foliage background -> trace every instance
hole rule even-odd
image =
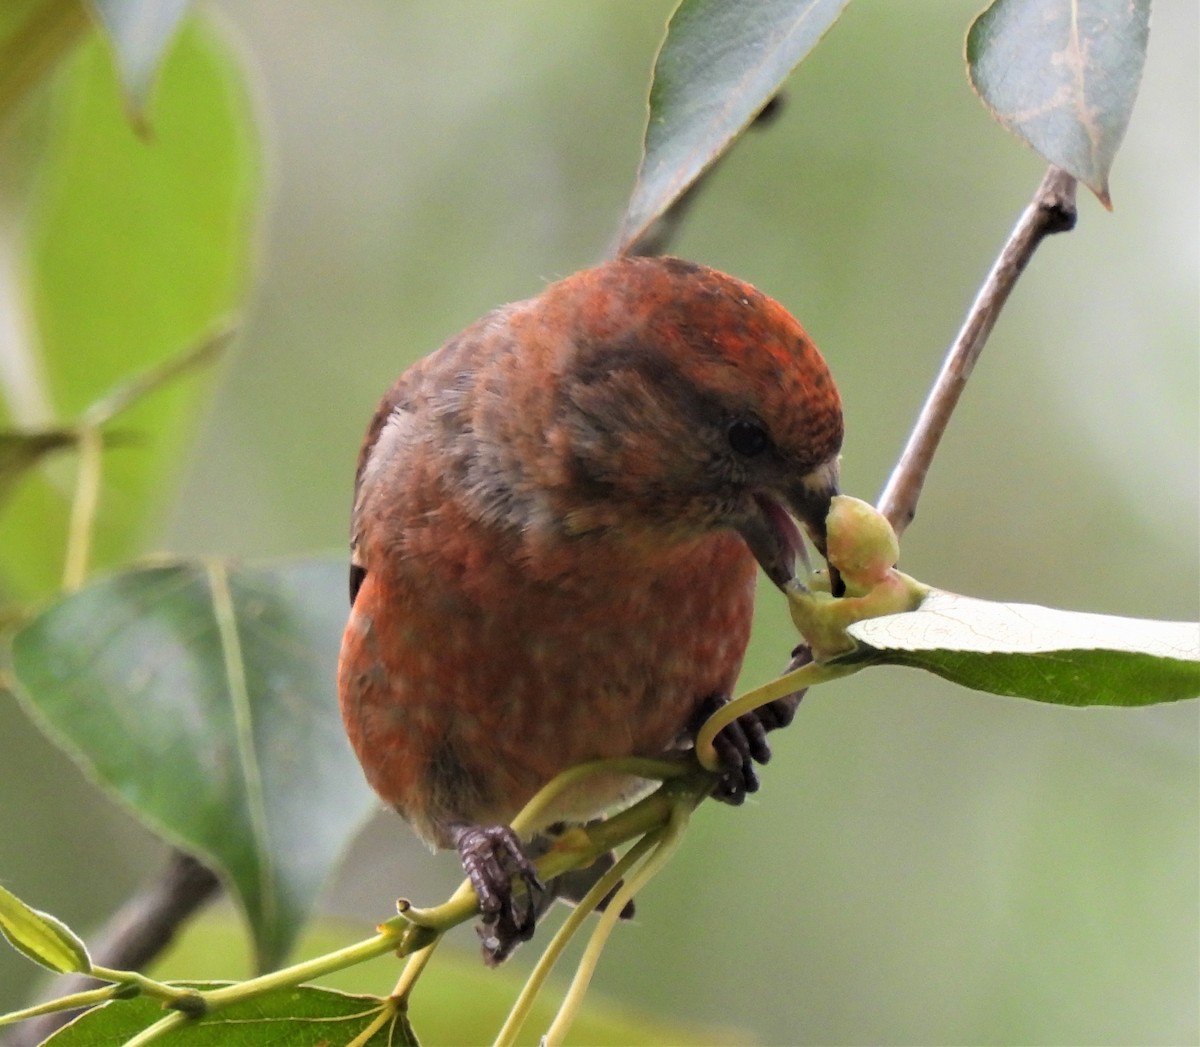
[[[971,694],[913,672],[866,673],[810,696],[750,807],[702,811],[680,855],[642,898],[638,922],[613,938],[598,974],[598,989],[656,1012],[740,1028],[758,1042],[1197,1042],[1200,888],[1197,705],[1081,712]],[[401,368],[496,303],[525,295],[601,257],[633,181],[649,67],[670,2],[345,2],[229,0],[211,5],[243,48],[268,142],[268,191],[258,285],[239,347],[186,464],[187,483],[157,544],[176,551],[258,555],[342,547],[354,453],[376,398]],[[1002,320],[948,438],[904,549],[904,569],[944,589],[1086,610],[1192,620],[1197,617],[1198,420],[1198,17],[1189,0],[1157,0],[1145,84],[1113,176],[1114,216],[1082,197],[1080,229],[1045,245]],[[846,490],[870,498],[880,489],[947,341],[1044,166],[989,120],[965,84],[960,43],[977,2],[858,0],[792,80],[783,118],[740,144],[703,193],[675,250],[748,279],[791,306],[829,358],[847,403]],[[91,788],[11,707],[0,705],[0,876],[12,891],[87,932],[159,862],[161,846]],[[400,893],[432,903],[458,881],[452,856],[428,856],[396,818],[382,814],[355,847],[324,908],[365,932]],[[764,590],[761,623],[744,680],[758,683],[780,667],[791,644],[782,601]],[[29,986],[27,966],[0,953],[0,1009],[18,1005]],[[391,981],[374,973],[361,990],[385,991]]]

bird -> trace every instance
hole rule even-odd
[[[825,518],[837,489],[843,422],[839,392],[823,356],[788,309],[741,279],[674,257],[620,257],[552,283],[534,297],[496,308],[403,372],[378,404],[358,455],[352,508],[349,616],[338,661],[338,695],[345,730],[371,787],[434,849],[456,849],[479,898],[484,959],[497,964],[532,933],[539,907],[515,899],[512,880],[525,880],[528,898],[545,889],[530,860],[538,844],[519,840],[508,825],[526,802],[560,772],[588,760],[661,755],[687,747],[705,718],[731,697],[749,639],[758,567],[781,589],[795,577],[803,530],[824,556]],[[724,770],[713,795],[734,804],[759,787],[754,765],[771,756],[765,733],[790,721],[797,695],[739,718],[717,738]],[[589,780],[546,813],[545,832],[594,819],[644,790],[646,782],[612,774]],[[580,896],[564,877],[563,898]]]

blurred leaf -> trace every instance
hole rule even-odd
[[[190,4],[190,0],[89,0],[112,43],[132,122],[139,133],[148,132],[147,108],[151,91],[164,56]]]
[[[41,345],[37,368],[58,424],[63,424],[129,376],[155,367],[198,339],[239,305],[247,286],[258,182],[257,148],[250,108],[232,51],[194,20],[185,28],[163,68],[156,92],[154,141],[141,141],[125,121],[110,61],[98,39],[84,45],[63,70],[35,206],[28,222],[30,288]],[[180,383],[130,409],[122,421],[137,438],[105,459],[104,486],[93,557],[98,564],[121,563],[144,547],[170,494],[193,422],[207,388],[201,383]],[[4,586],[25,598],[54,591],[60,574],[74,474],[68,469],[42,468],[14,494],[12,508],[0,523]]]
[[[1108,178],[1112,162],[1125,133],[1142,76],[1149,33],[1150,0],[995,0],[971,25],[967,38],[967,57],[971,84],[996,119],[1048,160],[1088,185],[1110,210]]]
[[[72,45],[83,36],[89,25],[81,0],[5,0],[0,6],[0,121],[4,118],[29,90],[65,56]]]
[[[99,781],[163,836],[223,871],[249,917],[260,968],[273,967],[288,953],[319,890],[347,842],[376,804],[343,734],[333,690],[340,633],[345,619],[345,564],[340,558],[255,566],[182,562],[126,572],[100,580],[51,606],[14,637],[11,662],[19,697],[51,734]]]
[[[55,917],[31,908],[0,885],[0,931],[13,947],[33,961],[59,973],[86,972],[91,971],[91,962],[84,944],[69,928]]]
[[[381,1010],[383,1000],[374,996],[353,996],[318,987],[306,986],[273,992],[224,1009],[201,1020],[181,1026],[170,1034],[169,1043],[197,1047],[311,1047],[315,1044],[345,1044],[366,1030]],[[125,1001],[117,1001],[88,1011],[44,1042],[59,1047],[95,1047],[99,1044],[118,1044],[124,1042],[165,1016],[161,1003],[152,999],[140,997]],[[365,1047],[403,1047],[416,1044],[402,1015],[360,1043]],[[202,990],[219,988],[223,983],[192,983],[192,987]]]
[[[853,656],[874,662],[919,667],[973,689],[1071,706],[1107,705],[1138,706],[1200,697],[1200,624],[1164,622],[1055,610],[1033,605],[991,602],[934,590],[916,611],[858,622],[848,628],[851,635],[868,649]]]
[[[787,77],[837,19],[849,0],[682,0],[671,18],[654,67],[642,164],[623,223],[618,250],[626,251],[723,152],[771,100]]]

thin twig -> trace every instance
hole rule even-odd
[[[1016,282],[1045,236],[1073,229],[1076,221],[1076,179],[1051,165],[1030,204],[1023,213],[978,294],[932,388],[906,446],[878,501],[878,508],[900,535],[915,516],[916,505],[938,446],[974,366]]]
[[[630,873],[600,918],[582,955],[571,983],[551,1024],[540,1041],[546,1047],[560,1045],[577,1015],[607,940],[618,921],[620,912],[666,864],[679,846],[692,810],[701,797],[686,798],[682,796],[672,805],[668,823],[662,831],[646,838],[654,840],[654,848],[638,868]]]
[[[92,953],[94,963],[107,968],[135,970],[144,966],[168,945],[183,922],[216,895],[221,885],[217,877],[193,857],[177,850],[158,879],[126,902],[109,921]],[[64,1011],[41,1016],[22,1025],[8,1042],[8,1047],[30,1047],[41,1042],[74,1016],[76,1012]],[[73,975],[55,982],[52,990],[55,997],[92,989],[97,982],[85,976]]]
[[[662,830],[654,830],[644,836],[632,847],[593,885],[568,916],[546,946],[534,967],[494,1042],[494,1047],[513,1047],[548,976],[575,934],[604,898],[621,885],[622,878],[660,839]]]
[[[84,424],[78,432],[79,450],[75,493],[71,509],[62,585],[63,591],[70,592],[82,586],[87,576],[95,523],[100,501],[103,460],[103,436],[98,428]]]

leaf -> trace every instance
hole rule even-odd
[[[1111,166],[1128,124],[1143,72],[1149,32],[1150,0],[995,0],[971,25],[967,38],[968,70],[972,86],[998,122],[1027,143],[1052,164],[1062,168],[1092,189],[1106,208],[1111,209],[1108,180]]]
[[[59,973],[86,972],[91,971],[91,962],[84,944],[66,925],[53,916],[31,908],[4,888],[0,886],[0,931],[13,947],[33,961]]]
[[[1055,610],[1033,605],[996,603],[934,590],[917,610],[858,622],[847,631],[866,648],[851,657],[877,663],[907,665],[927,670],[972,689],[1071,706],[1109,705],[1138,706],[1200,697],[1200,624],[1164,622]]]
[[[27,225],[29,293],[39,344],[25,349],[31,360],[25,371],[37,377],[43,427],[63,427],[128,376],[150,371],[203,337],[239,306],[248,285],[258,191],[258,150],[251,110],[233,51],[195,19],[186,26],[163,68],[155,96],[155,141],[140,141],[126,122],[110,59],[98,38],[81,47],[61,71],[47,133],[48,143]],[[121,427],[133,437],[107,455],[93,556],[98,565],[122,563],[145,548],[172,493],[198,410],[211,383],[179,382],[128,410]],[[47,462],[22,484],[0,524],[0,546],[7,553],[0,568],[0,587],[23,599],[53,592],[60,578],[74,476],[67,463]],[[0,428],[8,420],[30,421],[29,404],[0,402]],[[20,395],[0,386],[0,401]]]
[[[619,252],[625,252],[728,147],[776,94],[781,84],[841,14],[849,0],[682,0],[671,18],[654,67],[642,163],[619,241]]]
[[[5,0],[0,6],[0,120],[4,119],[28,93],[61,60],[89,28],[86,14],[78,0]]]
[[[286,955],[342,849],[376,805],[343,733],[333,689],[340,632],[345,620],[345,562],[328,558],[260,566],[181,562],[115,574],[60,600],[15,635],[11,660],[18,696],[52,736],[153,829],[222,870],[249,918],[260,968],[272,967]]]
[[[112,43],[127,102],[131,121],[140,134],[148,134],[147,109],[152,88],[168,47],[178,31],[180,23],[190,4],[190,0],[89,0],[98,20]]]
[[[171,1033],[168,1042],[186,1047],[250,1047],[257,1044],[272,1047],[311,1047],[315,1044],[345,1044],[366,1031],[382,1010],[383,1001],[377,996],[350,995],[311,985],[273,992],[224,1009],[197,1022],[181,1026]],[[55,1047],[95,1047],[99,1044],[117,1044],[125,1042],[163,1017],[162,1005],[153,999],[140,997],[89,1010],[44,1042]],[[361,1043],[365,1047],[417,1047],[404,1015],[395,1017]],[[200,990],[218,988],[223,983],[187,983]]]

